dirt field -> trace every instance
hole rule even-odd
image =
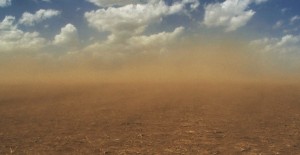
[[[285,154],[300,154],[300,87],[294,85],[248,84],[171,84],[118,84],[81,85],[38,85],[34,86],[24,85],[1,85],[0,90],[0,154]]]

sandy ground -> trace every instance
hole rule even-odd
[[[116,84],[80,85],[1,85],[0,90],[0,154],[285,154],[300,154],[300,87],[294,85],[248,84],[159,84]]]

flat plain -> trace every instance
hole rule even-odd
[[[292,84],[231,83],[105,83],[101,84],[60,84],[14,85],[2,84],[0,88],[0,154],[300,154],[300,86]]]

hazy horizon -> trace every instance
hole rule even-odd
[[[138,81],[238,81],[276,81],[297,82],[300,74],[299,55],[300,44],[299,29],[299,11],[294,7],[297,2],[291,1],[281,6],[281,8],[273,11],[278,17],[270,19],[266,15],[273,5],[280,2],[269,0],[231,0],[214,2],[207,0],[164,1],[160,0],[138,1],[125,1],[87,0],[73,3],[75,7],[67,6],[68,2],[62,2],[47,0],[30,0],[22,2],[14,0],[0,0],[0,22],[0,65],[0,83],[45,82],[55,81],[68,82],[75,81],[79,82]]]

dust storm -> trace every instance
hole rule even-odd
[[[124,82],[199,82],[260,82],[291,83],[298,82],[299,72],[299,64],[295,63],[289,63],[289,59],[279,60],[275,54],[261,52],[241,42],[235,41],[228,41],[219,43],[186,43],[182,45],[171,48],[166,51],[153,50],[153,49],[131,52],[133,51],[112,51],[110,55],[111,58],[106,60],[86,52],[56,56],[46,56],[42,54],[25,52],[2,54],[1,61],[0,72],[3,76],[0,77],[1,83],[5,84],[14,83],[54,83],[58,82],[65,83],[87,83]],[[122,53],[121,57],[119,53]]]
[[[236,46],[237,42],[230,42],[217,44],[188,44],[165,51],[147,51],[136,54],[119,56],[108,60],[103,60],[85,53],[79,53],[80,56],[46,57],[33,57],[27,54],[11,55],[7,54],[1,57],[0,76],[0,154],[175,154],[295,154],[300,153],[300,117],[300,90],[297,70],[297,66],[286,65],[288,60],[277,61],[271,54],[258,52],[246,46]]]

